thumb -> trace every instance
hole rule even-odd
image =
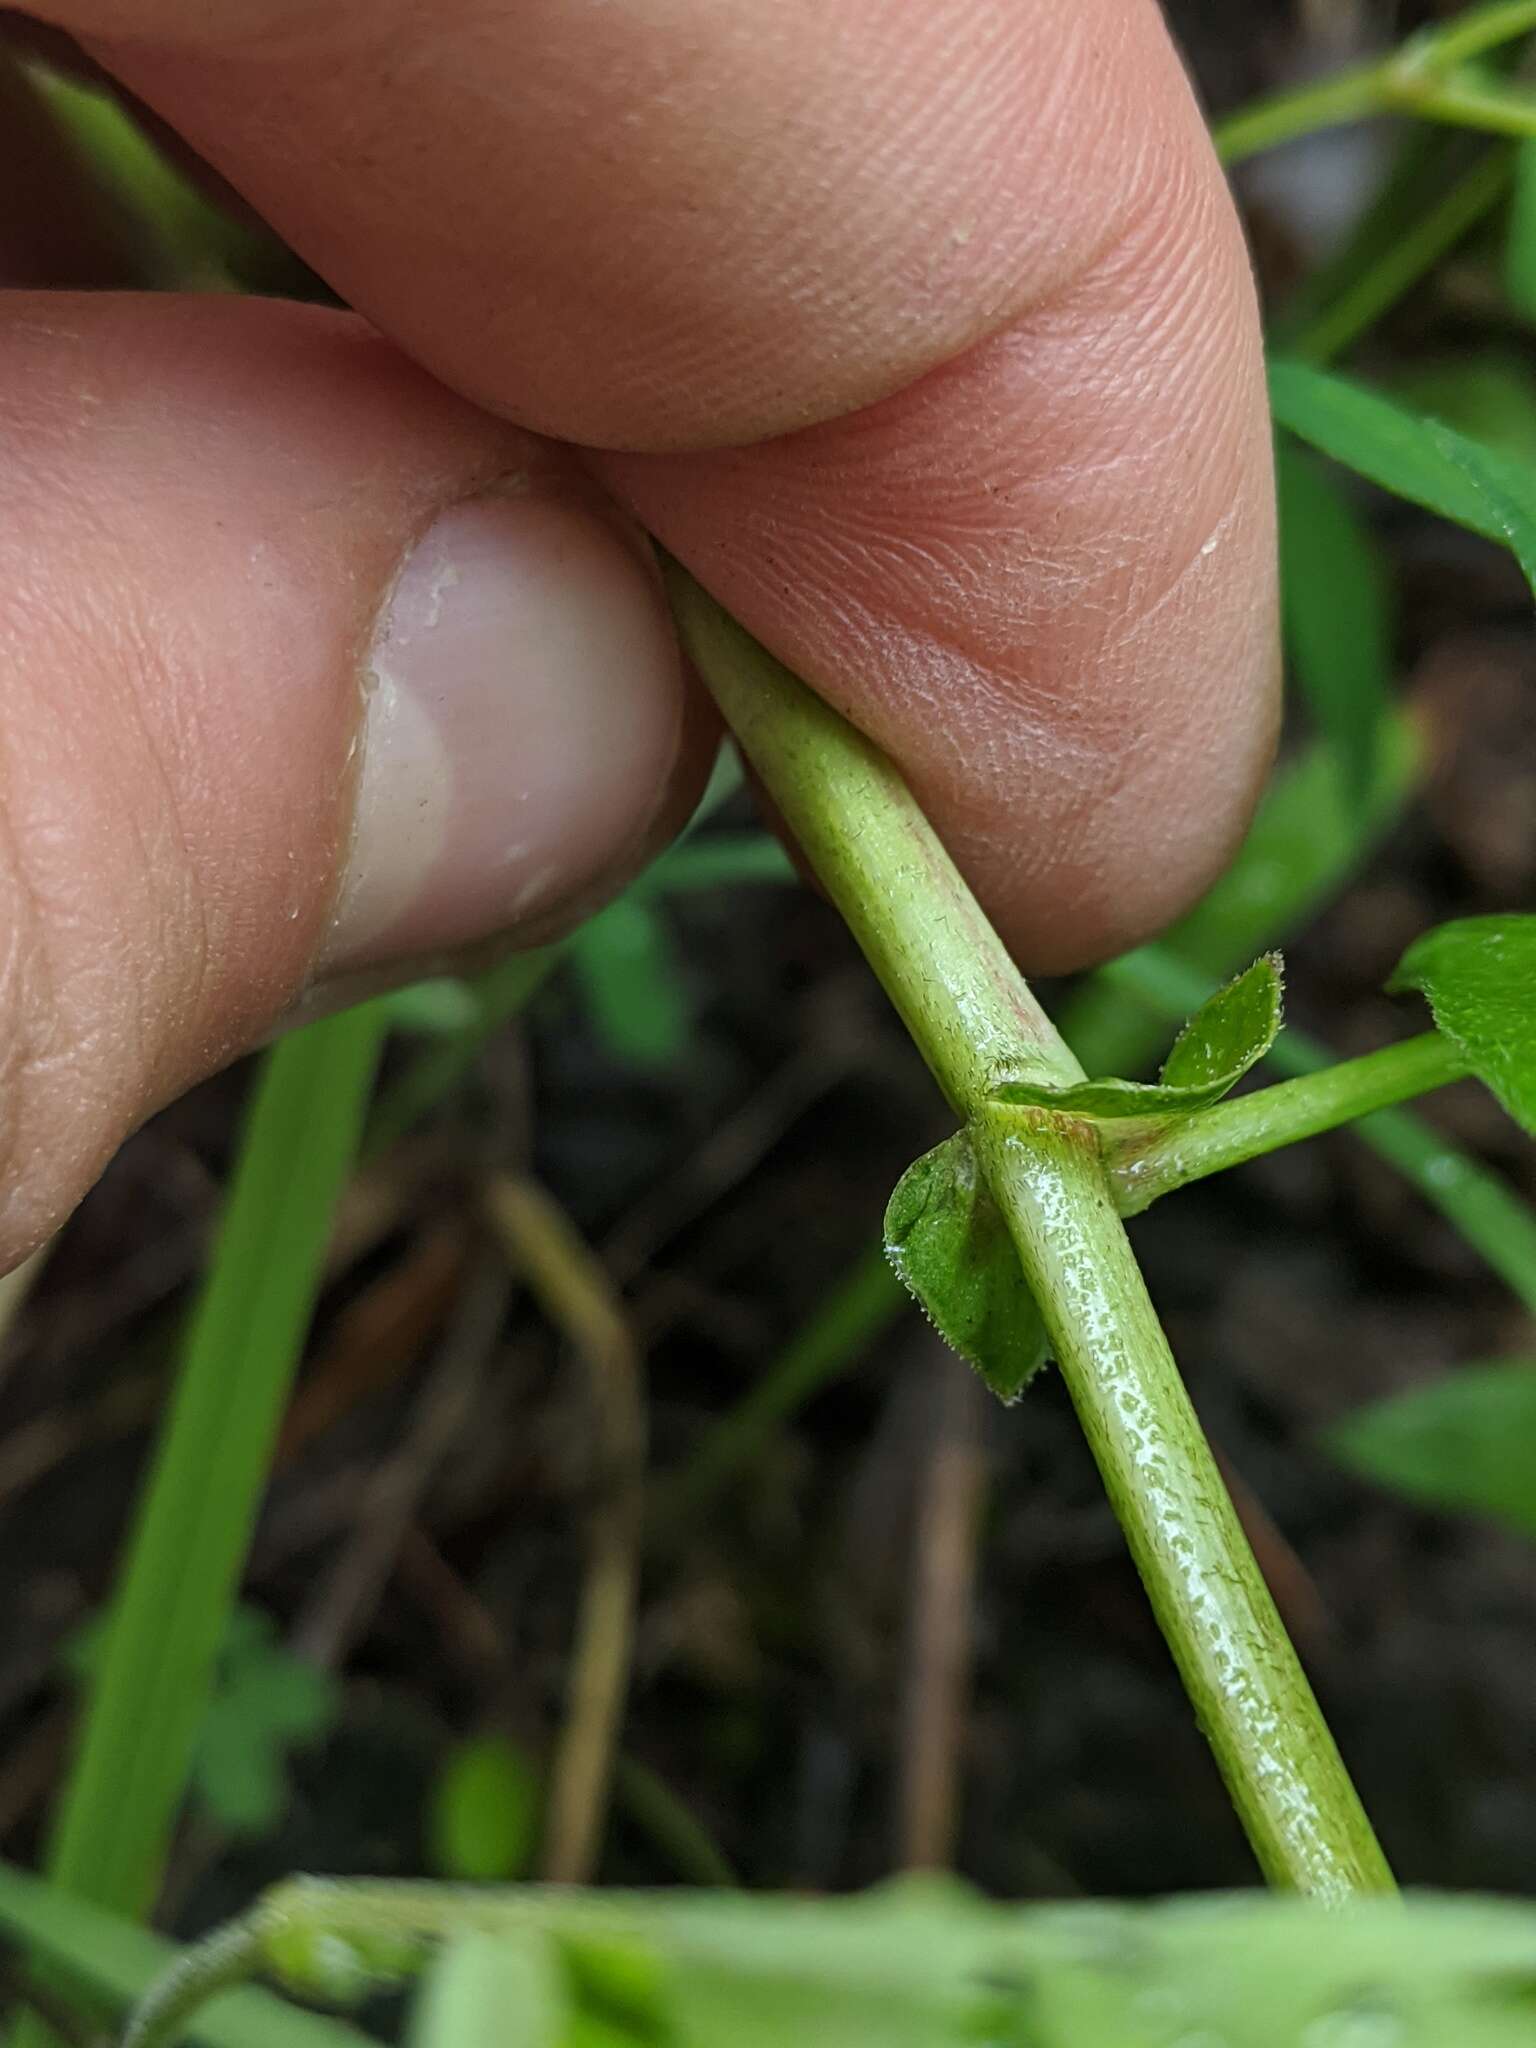
[[[613,512],[558,450],[451,397],[350,316],[251,301],[0,295],[0,853],[0,1257],[14,1263],[57,1224],[137,1120],[270,1028],[316,981],[391,972],[494,934],[533,944],[616,889],[686,811],[706,750],[650,563]]]

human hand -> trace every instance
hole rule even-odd
[[[58,0],[38,9],[162,115],[366,317],[225,297],[0,292],[0,944],[0,1257],[14,1261],[56,1225],[137,1120],[272,1026],[315,981],[394,974],[498,933],[533,944],[611,895],[686,817],[715,739],[631,522],[652,529],[748,627],[895,756],[1025,966],[1060,969],[1121,948],[1170,918],[1215,876],[1246,820],[1272,744],[1276,672],[1269,451],[1256,315],[1238,226],[1182,71],[1148,0],[221,0]]]

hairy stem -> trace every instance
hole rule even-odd
[[[1165,1194],[1185,1184],[1358,1119],[1464,1077],[1469,1070],[1465,1058],[1447,1039],[1432,1031],[1403,1043],[1223,1102],[1145,1140],[1114,1149],[1109,1162],[1109,1176],[1117,1208],[1123,1216],[1136,1215]]]
[[[254,1922],[243,1920],[225,1925],[187,1951],[131,2013],[122,2037],[121,2048],[170,2048],[180,2037],[188,2021],[210,1998],[250,1979],[261,1969],[263,1958],[260,1934]]]
[[[667,564],[668,584],[686,646],[770,794],[865,951],[952,1105],[966,1121],[1053,1340],[1053,1347],[1139,1570],[1260,1864],[1271,1882],[1330,1899],[1392,1887],[1392,1879],[1231,1507],[1126,1240],[1091,1127],[1053,1112],[1016,1110],[987,1101],[991,1077],[1017,1060],[1056,1085],[1081,1075],[895,768],[748,636],[675,564]]]
[[[1083,1071],[1037,1002],[894,766],[867,740],[756,644],[677,564],[667,563],[667,581],[685,643],[819,878],[848,924],[947,1098],[960,1115],[985,1095],[996,1073],[1017,1066],[1015,1077],[1063,1086],[1084,1078]]]
[[[1043,1112],[994,1108],[972,1122],[971,1135],[1041,1304],[1056,1359],[1156,1615],[1260,1866],[1270,1883],[1332,1901],[1391,1887],[1390,1873],[1255,1562],[1175,1364],[1121,1223],[1107,1200],[1094,1132]]]

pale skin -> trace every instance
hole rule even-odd
[[[768,645],[898,760],[998,928],[1031,970],[1082,964],[1155,931],[1213,879],[1245,824],[1270,754],[1276,706],[1272,498],[1257,321],[1242,237],[1186,81],[1150,0],[351,0],[64,0],[0,28],[19,43],[45,15],[162,116],[359,311],[43,289],[39,247],[77,284],[93,242],[78,221],[0,225],[0,818],[0,1259],[13,1263],[59,1223],[142,1116],[314,999],[491,941],[533,944],[607,898],[676,831],[707,770],[715,726],[682,661],[637,529],[653,531]],[[0,174],[18,126],[0,121]]]

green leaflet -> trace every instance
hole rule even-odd
[[[1529,579],[1536,576],[1536,470],[1432,420],[1409,412],[1350,380],[1291,361],[1274,361],[1270,367],[1270,396],[1275,419],[1307,442],[1391,492],[1513,549]]]
[[[992,1391],[1007,1404],[1015,1401],[1046,1356],[1046,1337],[1040,1314],[1021,1272],[1017,1252],[976,1161],[970,1138],[963,1130],[917,1160],[900,1179],[887,1207],[884,1228],[886,1254],[893,1268],[947,1343],[974,1367]]]
[[[1457,920],[1425,933],[1409,947],[1387,985],[1393,993],[1412,987],[1426,996],[1440,1032],[1452,1040],[1477,1075],[1525,1130],[1536,1135],[1536,914],[1511,914]]]
[[[1156,1084],[1113,1079],[1086,1081],[1055,1090],[1035,1082],[1003,1081],[992,1088],[992,1099],[1002,1103],[1046,1108],[1091,1118],[1166,1118],[1191,1114],[1221,1099],[1272,1046],[1280,1028],[1283,998],[1282,963],[1279,954],[1267,954],[1215,994],[1189,1020],[1174,1042]]]
[[[1493,1516],[1536,1539],[1536,1360],[1513,1360],[1457,1368],[1439,1381],[1374,1404],[1346,1418],[1326,1433],[1326,1446],[1340,1461],[1368,1478],[1426,1504]]]

